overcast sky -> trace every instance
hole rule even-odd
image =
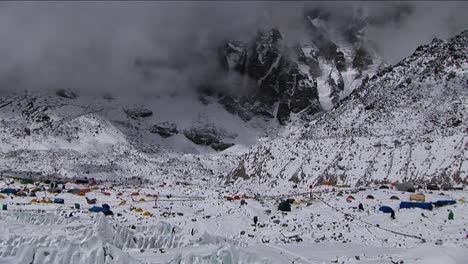
[[[213,56],[214,48],[224,39],[236,39],[247,40],[260,26],[278,26],[290,42],[301,36],[302,17],[304,10],[320,5],[338,19],[349,17],[358,4],[365,6],[373,16],[386,18],[369,29],[369,38],[376,43],[380,53],[389,63],[394,63],[413,52],[418,45],[429,42],[433,37],[448,38],[468,28],[468,3],[461,1],[457,2],[437,1],[425,2],[419,1],[408,4],[403,8],[396,2],[332,2],[328,3],[312,2],[252,2],[248,1],[234,2],[193,2],[161,2],[157,1],[131,2],[92,1],[74,2],[58,1],[46,2],[40,1],[22,2],[0,2],[0,67],[1,93],[14,89],[34,89],[67,87],[84,91],[108,90],[117,91],[166,91],[189,88],[195,79],[200,78],[215,67],[208,58]],[[130,67],[132,60],[138,57],[149,57],[171,63],[166,67],[161,68],[154,83],[146,83]],[[173,64],[184,65],[174,70]]]

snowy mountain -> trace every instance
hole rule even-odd
[[[431,44],[418,47],[413,55],[383,70],[365,82],[335,109],[317,116],[314,120],[295,130],[252,148],[242,159],[239,165],[230,175],[229,182],[243,179],[252,182],[268,183],[269,185],[307,183],[312,184],[327,181],[344,184],[356,184],[361,185],[376,181],[384,182],[405,181],[425,182],[432,181],[443,181],[466,182],[468,146],[467,138],[468,66],[467,58],[468,50],[468,30],[446,41],[434,39]]]
[[[365,37],[366,20],[358,16],[344,27],[333,23],[323,12],[311,11],[304,16],[308,37],[293,44],[276,28],[261,29],[251,41],[226,41],[219,49],[219,75],[230,82],[207,81],[192,94],[185,95],[175,94],[138,98],[108,94],[98,97],[66,89],[19,92],[0,97],[0,138],[2,146],[0,162],[3,173],[20,173],[29,172],[49,175],[76,176],[82,175],[117,180],[134,177],[140,177],[156,181],[204,180],[215,177],[217,182],[231,182],[241,178],[276,184],[280,182],[319,182],[328,180],[353,184],[363,184],[371,181],[428,180],[434,178],[463,180],[466,167],[463,162],[465,153],[466,105],[466,32],[447,41],[438,40],[417,49],[413,55],[394,66],[382,69],[384,64]],[[147,61],[139,61],[134,66],[150,75],[154,65]]]

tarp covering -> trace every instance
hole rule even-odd
[[[55,203],[60,204],[64,204],[64,199],[60,198],[56,198],[52,201]]]
[[[283,211],[291,211],[291,206],[289,202],[288,204],[288,202],[284,200],[280,202],[278,206],[278,210]]]
[[[432,204],[436,207],[440,207],[450,205],[456,204],[456,201],[454,200],[440,200],[435,202]]]
[[[418,208],[428,210],[432,210],[433,208],[433,207],[432,203],[428,203],[414,202],[401,202],[400,205],[400,209],[411,208]]]
[[[100,213],[101,212],[105,214],[106,215],[111,215],[114,213],[110,210],[110,206],[107,204],[103,204],[102,207],[94,206],[89,209],[90,212]]]
[[[17,190],[12,188],[6,188],[0,191],[0,192],[6,194],[16,194],[17,192]]]
[[[391,207],[387,206],[382,206],[379,208],[379,212],[380,211],[384,213],[392,213],[394,211]]]

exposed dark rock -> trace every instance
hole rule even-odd
[[[153,133],[159,134],[161,137],[166,138],[167,138],[176,134],[178,134],[179,130],[178,132],[176,125],[172,123],[171,123],[166,122],[162,123],[154,125],[150,128],[150,132]]]
[[[344,53],[340,51],[337,51],[335,54],[334,60],[336,67],[339,71],[345,71],[346,69],[346,60],[344,56]]]
[[[266,31],[259,31],[253,44],[246,50],[247,46],[238,42],[227,42],[220,53],[222,56],[221,60],[225,69],[244,74],[256,81],[257,85],[245,99],[233,96],[225,96],[219,101],[230,113],[237,114],[244,120],[248,121],[253,116],[261,116],[268,119],[276,117],[282,125],[288,121],[291,112],[297,113],[305,109],[318,100],[316,81],[306,73],[301,71],[297,62],[292,60],[284,46],[281,34],[276,28]],[[317,55],[311,53],[312,49],[305,49],[311,52],[307,55],[299,48],[300,61],[310,67],[311,76],[320,74]],[[275,116],[276,104],[279,108]]]
[[[264,78],[271,68],[275,63],[281,56],[281,48],[283,44],[282,40],[282,36],[278,29],[272,29],[268,31],[259,31],[251,51],[251,56],[249,56],[248,61],[247,72],[249,76],[256,80]]]
[[[245,73],[245,69],[247,58],[247,51],[246,44],[242,42],[236,41],[227,41],[220,50],[220,56],[221,64],[225,70],[234,70],[240,73]]]
[[[219,100],[219,103],[222,104],[227,111],[232,114],[238,115],[242,120],[247,121],[251,120],[251,115],[248,110],[249,109],[246,109],[245,105],[249,103],[246,102],[242,102],[242,98],[235,97],[233,96],[229,95],[225,96]]]
[[[355,55],[353,59],[352,65],[353,67],[362,71],[368,69],[368,66],[372,64],[372,58],[366,49],[362,47],[361,46],[358,50],[357,48]]]
[[[198,145],[209,146],[217,151],[221,151],[226,149],[234,145],[233,143],[222,142],[222,139],[227,136],[223,134],[223,133],[212,128],[191,128],[193,129],[184,130],[183,134],[187,138],[193,142]]]
[[[77,94],[72,91],[73,90],[67,89],[58,89],[55,94],[58,96],[65,98],[71,99],[75,99],[77,98]]]
[[[124,110],[128,117],[132,118],[133,119],[145,118],[146,117],[152,116],[153,112],[149,109],[141,107],[133,107],[135,108],[130,108],[124,109]]]

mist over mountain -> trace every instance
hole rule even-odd
[[[340,27],[345,27],[349,21],[359,17],[369,25],[363,33],[387,62],[394,63],[411,53],[417,45],[436,37],[445,38],[459,32],[468,22],[467,16],[462,15],[468,6],[465,2],[323,2],[190,2],[100,2],[53,2],[5,2],[0,5],[0,36],[2,40],[0,47],[0,93],[5,94],[13,91],[69,88],[84,94],[100,95],[105,92],[127,96],[145,97],[166,94],[192,95],[199,85],[207,80],[216,80],[219,70],[217,50],[223,40],[244,40],[253,38],[259,29],[266,27],[277,27],[284,36],[286,45],[293,46],[307,37],[304,15],[309,10],[321,10],[321,17]],[[146,78],[134,67],[139,58],[152,60],[152,79]],[[230,84],[230,79],[217,80]]]

